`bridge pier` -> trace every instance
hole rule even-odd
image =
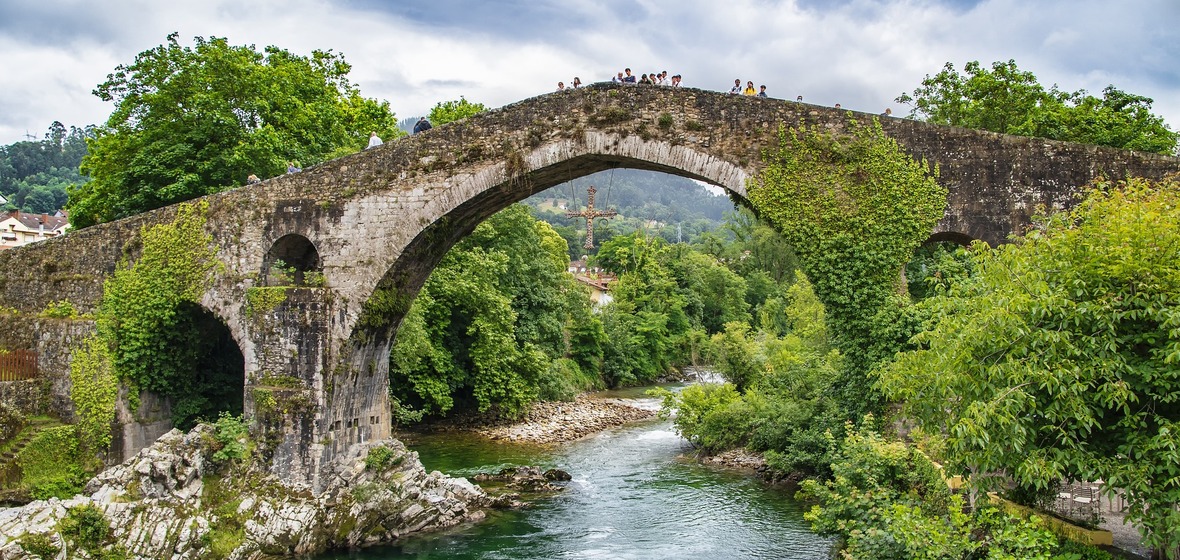
[[[326,465],[353,445],[390,437],[388,389],[388,358],[391,340],[375,340],[364,345],[332,337],[333,321],[337,317],[334,292],[329,288],[261,288],[281,292],[284,298],[269,309],[250,309],[247,320],[254,351],[253,363],[247,365],[244,405],[246,415],[254,418],[263,453],[269,457],[273,472],[287,482],[307,486],[316,491],[322,490],[321,472]]]
[[[319,450],[322,446],[318,419],[323,408],[323,375],[331,355],[330,340],[332,300],[330,290],[325,288],[266,287],[249,294],[246,322],[253,349],[253,359],[247,358],[243,408],[246,415],[254,418],[263,453],[270,458],[273,472],[284,480],[298,484],[312,485],[319,465]]]

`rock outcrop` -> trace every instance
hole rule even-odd
[[[329,464],[330,479],[325,490],[314,496],[309,489],[289,485],[247,461],[215,461],[213,427],[202,425],[187,434],[174,430],[127,461],[96,476],[86,486],[85,493],[66,500],[37,501],[18,508],[0,510],[0,560],[44,558],[88,558],[123,552],[127,558],[158,559],[222,558],[245,559],[313,554],[331,548],[357,547],[393,541],[408,533],[446,527],[482,517],[489,498],[480,488],[467,481],[425,471],[416,454],[394,439],[359,445]]]

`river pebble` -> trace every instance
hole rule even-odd
[[[430,426],[430,430],[453,431],[471,431],[492,439],[528,443],[550,444],[572,441],[593,433],[632,422],[651,418],[657,415],[655,411],[636,407],[621,401],[612,399],[598,399],[583,395],[570,402],[537,402],[519,421],[495,420],[482,416],[477,416],[445,420]]]

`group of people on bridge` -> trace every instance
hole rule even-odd
[[[616,76],[611,78],[612,82],[621,84],[644,85],[653,85],[675,87],[681,87],[682,76],[678,74],[669,77],[667,70],[657,73],[643,74],[637,79],[630,68],[626,68],[623,72],[618,72]]]
[[[680,87],[682,83],[682,77],[679,73],[669,77],[667,71],[647,73],[637,76],[633,74],[631,68],[626,68],[609,79],[613,83],[627,85],[652,85],[674,87]],[[753,81],[747,81],[743,88],[741,79],[737,78],[729,92],[731,94],[758,97],[768,97],[766,84],[761,85],[756,89]],[[577,89],[581,87],[582,83],[579,77],[575,77],[568,87],[565,82],[557,82],[557,91],[564,91],[568,89]],[[880,114],[884,117],[893,116],[890,108]],[[796,96],[796,102],[803,102],[803,96]],[[841,103],[836,103],[833,108],[842,109]]]

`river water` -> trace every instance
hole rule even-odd
[[[564,492],[522,510],[490,512],[487,520],[444,532],[412,537],[396,545],[323,555],[320,560],[453,559],[827,559],[830,542],[812,533],[802,517],[803,507],[792,499],[793,490],[769,486],[749,476],[707,468],[678,456],[692,450],[667,421],[654,420],[610,430],[555,448],[507,444],[464,435],[447,434],[407,437],[405,443],[418,452],[425,467],[457,476],[496,471],[504,467],[529,464],[566,470],[574,476]],[[657,407],[655,400],[639,400],[646,406]],[[631,392],[613,397],[636,397],[643,393]]]

